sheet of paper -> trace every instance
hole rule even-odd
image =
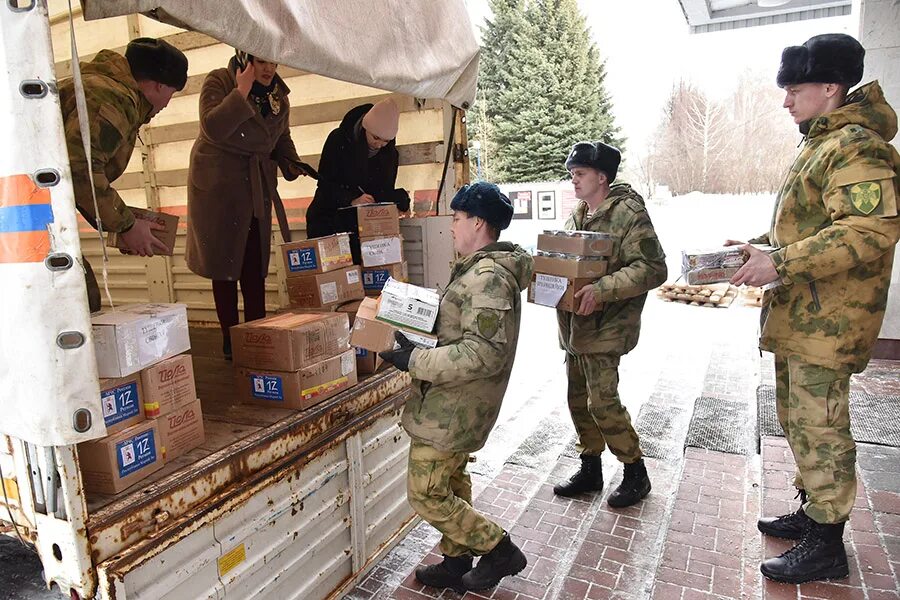
[[[568,283],[567,278],[558,276],[543,274],[538,273],[536,276],[534,287],[534,303],[555,308],[566,291]]]

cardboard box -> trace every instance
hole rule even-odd
[[[361,260],[363,267],[376,267],[403,262],[402,239],[399,235],[390,237],[360,238]]]
[[[438,339],[435,335],[418,332],[398,327],[377,319],[379,301],[372,298],[366,298],[361,303],[357,313],[351,335],[351,345],[375,352],[385,351],[395,347],[395,332],[399,329],[416,345],[423,348],[432,348],[437,346]]]
[[[182,304],[141,304],[120,307],[115,310],[106,310],[92,317],[92,327],[99,378],[115,378],[127,376],[166,358],[188,351],[190,347],[186,306]]]
[[[160,443],[156,420],[147,420],[107,437],[78,444],[78,455],[85,490],[107,494],[116,494],[159,470],[163,465],[162,453],[159,451]]]
[[[356,348],[357,373],[361,375],[366,374],[371,374],[375,373],[383,367],[386,363],[379,357],[377,353],[363,348]]]
[[[383,237],[400,235],[399,212],[397,206],[393,203],[376,203],[365,205],[343,208],[338,211],[338,218],[343,231],[357,232],[360,237]]]
[[[160,453],[165,464],[176,458],[201,445],[205,442],[205,435],[202,414],[201,402],[198,398],[172,411],[155,418],[159,434],[160,444]]]
[[[285,371],[263,370],[251,368],[239,368],[237,374],[239,391],[245,402],[257,405],[303,410],[327,399],[357,384],[358,380],[357,376],[355,351],[351,349],[338,355],[296,371]]]
[[[234,364],[238,366],[284,371],[295,371],[348,350],[350,340],[349,321],[347,315],[342,313],[301,313],[287,312],[231,327]]]
[[[139,374],[133,374],[126,377],[100,380],[100,396],[104,420],[107,430],[107,435],[112,435],[144,420],[145,416],[142,400],[141,380]]]
[[[698,268],[683,273],[682,276],[688,285],[697,285],[729,281],[739,270],[741,266],[733,267],[720,267]]]
[[[350,328],[352,329],[356,316],[358,310],[363,300],[354,300],[335,307],[336,312],[347,314],[349,321]]]
[[[528,301],[533,303],[551,307],[567,312],[574,312],[577,307],[574,297],[575,293],[584,286],[593,283],[593,279],[577,279],[539,273],[535,273],[528,290]],[[556,304],[552,302],[558,298]]]
[[[424,333],[430,333],[433,329],[437,316],[441,297],[434,291],[410,284],[388,279],[383,288],[378,310],[377,318],[400,327]]]
[[[174,251],[178,227],[179,216],[163,212],[157,212],[139,208],[129,207],[137,220],[149,221],[161,225],[163,229],[153,231],[154,236],[162,242],[166,248],[166,252],[160,252],[154,251],[154,254],[172,256]],[[121,238],[121,234],[114,232],[109,232],[106,241],[107,246],[120,249],[125,247],[124,241]]]
[[[613,253],[615,237],[610,235],[596,232],[566,231],[559,231],[550,233],[546,232],[538,235],[537,249],[542,251],[580,256],[608,256]]]
[[[168,413],[196,400],[197,396],[192,359],[189,354],[183,354],[162,361],[141,371],[141,379],[143,391],[143,401],[145,413],[148,418],[155,417]]]
[[[537,255],[533,257],[535,272],[572,278],[589,279],[595,280],[607,274],[608,264],[606,259],[589,259],[567,255],[557,255],[553,256]]]
[[[318,273],[324,273],[353,265],[349,235],[343,233],[329,236],[281,244],[281,252],[287,278]]]
[[[359,266],[354,266],[331,272],[290,278],[286,281],[289,302],[292,307],[312,309],[318,309],[343,303],[356,299],[362,299],[365,295]]]
[[[407,271],[407,264],[405,261],[400,263],[378,267],[366,268],[362,269],[363,286],[366,295],[371,296],[376,296],[380,295],[385,284],[390,277],[397,281],[406,282],[408,278]]]

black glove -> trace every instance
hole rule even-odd
[[[396,330],[395,339],[400,347],[397,349],[379,352],[379,355],[383,360],[392,364],[397,368],[402,371],[408,372],[411,353],[416,346],[401,332]]]
[[[376,195],[376,202],[385,202],[395,204],[400,212],[405,212],[409,210],[411,201],[407,190],[400,188],[383,192]]]

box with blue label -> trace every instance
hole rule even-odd
[[[406,282],[408,277],[407,274],[407,263],[405,262],[377,267],[365,268],[362,269],[363,288],[367,296],[376,296],[380,295],[383,288],[388,279],[392,278],[397,281]]]
[[[319,403],[358,383],[355,350],[351,349],[340,354],[296,371],[273,371],[250,368],[238,368],[237,373],[237,385],[241,396],[246,403],[265,406],[302,410]]]
[[[123,378],[100,379],[100,393],[102,409],[108,435],[116,433],[140,422],[145,419],[145,413],[143,405],[143,393],[140,374],[136,373]]]
[[[281,251],[284,263],[286,278],[319,273],[323,273],[347,267],[353,265],[349,234],[342,233],[324,237],[286,243],[281,245]]]
[[[159,470],[163,465],[159,434],[155,420],[147,420],[107,437],[78,444],[78,453],[84,487],[88,491],[106,494],[116,494]]]

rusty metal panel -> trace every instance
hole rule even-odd
[[[381,427],[373,427],[362,433],[363,441],[363,461],[365,476],[364,501],[366,550],[368,560],[389,544],[396,532],[409,523],[416,516],[406,499],[406,484],[409,438],[399,424],[400,411],[396,411],[393,419],[387,419],[380,422]]]
[[[195,514],[191,527],[198,527],[201,520],[211,519],[213,514],[230,501],[237,488],[240,497],[248,497],[279,469],[300,465],[326,445],[333,443],[335,436],[343,435],[374,413],[402,405],[408,392],[409,374],[391,370],[370,378],[359,385],[307,411],[297,413],[257,432],[185,469],[126,496],[90,515],[88,527],[95,565],[145,540],[150,536],[178,535],[180,519],[189,514]],[[195,512],[203,508],[203,516]]]
[[[100,565],[102,597],[123,600],[131,598],[216,598],[216,594],[233,598],[266,598],[317,600],[333,597],[361,576],[363,570],[353,570],[350,548],[350,506],[352,498],[347,450],[351,438],[364,440],[362,456],[379,454],[389,458],[379,461],[375,481],[394,481],[396,494],[405,496],[405,463],[389,456],[406,454],[406,438],[395,440],[400,404],[389,400],[297,460],[284,462],[253,484],[234,486],[217,498],[184,515],[154,537],[140,541]],[[366,566],[370,568],[374,554],[387,550],[383,540],[373,540]],[[396,531],[383,533],[385,540],[395,541],[404,526],[401,522]]]

